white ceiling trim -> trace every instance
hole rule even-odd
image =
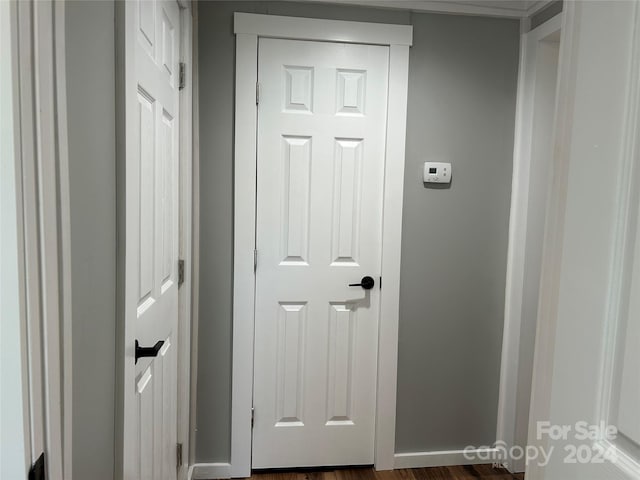
[[[302,0],[313,2],[328,3],[398,9],[419,12],[428,12],[483,16],[517,18],[526,18],[537,12],[551,2],[550,0],[426,0]]]

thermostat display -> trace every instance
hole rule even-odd
[[[424,183],[451,183],[451,172],[452,172],[450,163],[434,162],[424,162],[423,179]]]

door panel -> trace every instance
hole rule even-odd
[[[126,74],[131,80],[129,101],[135,105],[127,105],[126,209],[126,279],[126,331],[131,332],[126,339],[130,349],[125,368],[134,369],[132,384],[125,384],[125,478],[168,480],[176,478],[177,410],[177,351],[178,297],[178,207],[179,179],[178,164],[179,104],[177,79],[179,51],[179,7],[175,1],[144,0],[126,4],[125,14],[134,17],[124,23],[135,31],[126,31],[126,49],[132,53],[134,61],[126,65],[132,70]],[[144,348],[163,342],[155,357],[144,357],[134,362],[134,339]]]
[[[357,333],[357,311],[352,310],[347,304],[331,304],[329,316],[329,336],[328,369],[327,376],[328,380],[326,425],[353,425],[352,401],[353,395],[353,378],[355,362],[355,340]]]
[[[276,380],[277,392],[276,402],[277,412],[276,416],[277,426],[295,425],[300,426],[304,425],[302,421],[304,373],[306,310],[306,304],[280,304],[278,315],[278,327],[277,368]]]
[[[283,251],[281,264],[292,265],[308,265],[309,239],[309,204],[311,153],[311,137],[294,137],[283,135],[283,169],[285,177],[283,196],[283,234],[282,243]]]
[[[361,198],[363,139],[342,139],[335,139],[335,158],[333,199],[332,236],[332,266],[345,265],[358,266],[357,251],[360,243],[359,236]]]
[[[256,283],[253,468],[264,468],[373,463],[373,458],[379,303],[379,279],[380,270],[388,63],[388,47],[265,39],[259,41],[260,102],[258,109],[257,213],[256,240],[258,255]],[[349,286],[368,274],[376,279],[376,286],[370,290]]]

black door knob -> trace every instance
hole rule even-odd
[[[372,289],[374,287],[375,283],[374,279],[370,276],[364,276],[361,280],[361,282],[356,284],[349,284],[350,287],[357,286],[359,286],[366,290]]]
[[[135,363],[137,364],[138,359],[144,357],[156,357],[158,354],[164,343],[164,341],[159,341],[152,347],[140,347],[138,340],[135,340]]]

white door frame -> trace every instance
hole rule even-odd
[[[178,323],[178,352],[177,379],[178,383],[177,414],[177,441],[182,444],[182,464],[178,466],[177,479],[182,480],[187,479],[192,446],[191,423],[192,341],[192,316],[194,311],[193,292],[194,275],[198,273],[193,264],[194,238],[194,210],[197,206],[193,192],[194,178],[193,99],[193,34],[194,22],[192,1],[176,0],[180,8],[180,61],[185,63],[184,87],[179,94],[179,115],[180,121],[179,144],[179,258],[184,261],[184,282],[178,289],[179,314]],[[130,21],[130,14],[125,15],[126,8],[135,8],[132,2],[116,2],[116,111],[119,128],[117,132],[117,197],[119,201],[117,208],[117,225],[121,233],[125,231],[123,210],[124,206],[126,156],[127,152],[125,115],[128,86],[133,74],[132,55],[133,47],[125,44],[126,21]],[[125,330],[124,301],[124,255],[118,255],[117,291],[118,313],[116,343],[116,396],[115,429],[116,445],[115,462],[116,480],[125,478],[127,456],[123,449],[127,430],[124,417],[123,389],[126,382],[133,383],[132,377],[126,372],[124,364],[127,334]],[[118,243],[124,252],[125,236],[118,236]]]
[[[25,440],[25,458],[27,469],[44,452],[47,478],[58,480],[72,479],[72,440],[71,313],[70,219],[66,101],[65,34],[65,2],[39,1],[11,2],[9,17],[11,25],[10,57],[13,88],[13,117],[17,221],[18,277],[12,280],[17,284],[22,340],[22,364]]]
[[[397,368],[401,242],[409,53],[414,27],[407,25],[393,25],[236,13],[234,17],[234,31],[236,35],[235,164],[233,344],[232,390],[231,477],[249,477],[251,472],[251,424],[253,392],[255,276],[254,265],[256,204],[257,118],[256,97],[258,50],[258,39],[262,37],[382,45],[389,46],[389,82],[383,216],[382,255],[382,272],[384,287],[381,291],[380,325],[379,332],[375,453],[375,467],[379,470],[394,469]]]
[[[533,365],[521,365],[520,358],[522,343],[522,310],[525,282],[525,264],[526,252],[531,248],[541,248],[541,245],[531,245],[527,229],[531,206],[530,177],[537,166],[531,162],[536,139],[534,129],[534,120],[538,106],[536,99],[537,59],[540,42],[561,31],[562,23],[562,12],[540,26],[521,36],[518,93],[516,112],[516,128],[514,142],[514,154],[506,286],[505,297],[505,320],[503,338],[497,431],[497,440],[505,443],[508,450],[515,445],[526,446],[526,436],[523,442],[517,431],[519,425],[528,423],[528,415],[522,419],[524,405],[519,405],[518,398],[524,398],[518,395],[519,388],[527,388],[521,385],[522,375]],[[506,465],[512,471],[524,471],[524,459]],[[529,383],[528,393],[523,391],[523,396],[529,401],[531,387]],[[534,338],[530,338],[530,348],[533,348]]]

